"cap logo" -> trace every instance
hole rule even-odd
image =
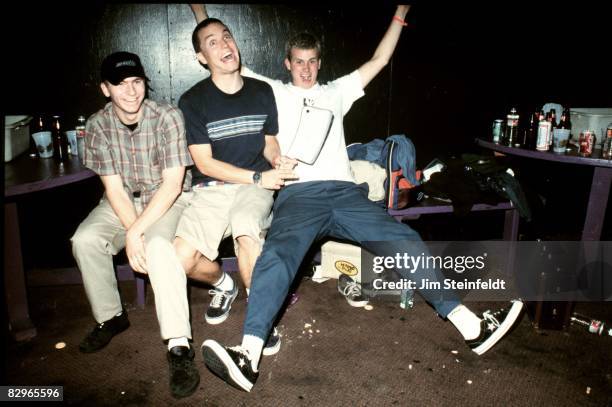
[[[115,67],[128,66],[136,66],[137,64],[132,60],[129,60],[125,61],[119,61],[115,66]]]

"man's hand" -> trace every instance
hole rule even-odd
[[[286,156],[277,156],[273,162],[275,169],[287,169],[292,170],[298,163],[298,161],[292,158],[290,158]]]
[[[272,190],[278,190],[285,185],[286,180],[298,179],[297,175],[290,169],[274,169],[262,172],[261,183],[260,185],[264,188]]]
[[[144,241],[144,234],[137,231],[128,230],[126,234],[126,245],[125,249],[131,268],[135,271],[140,273],[147,274],[146,265],[146,255]]]

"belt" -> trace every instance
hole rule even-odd
[[[228,182],[220,181],[213,180],[213,181],[202,182],[197,184],[193,185],[193,188],[198,188],[210,186],[214,186],[230,184],[232,184]]]
[[[133,198],[135,198],[136,199],[141,197],[142,193],[142,191],[133,191],[132,194]],[[182,192],[190,192],[192,191],[188,188],[186,188],[182,190],[184,191]]]

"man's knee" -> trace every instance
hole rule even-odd
[[[198,262],[201,257],[202,256],[200,252],[183,239],[177,236],[174,241],[174,249],[177,256],[188,277],[193,273]]]
[[[254,253],[258,254],[261,248],[260,243],[250,236],[246,235],[243,235],[236,238],[237,243],[241,251],[244,250],[250,253]]]
[[[77,229],[73,236],[72,236],[70,240],[72,244],[72,252],[75,257],[87,251],[95,248],[96,246],[103,245],[102,239],[95,233],[91,230],[81,225]]]
[[[165,238],[160,236],[154,236],[146,240],[146,247],[147,257],[152,256],[160,256],[160,255],[164,256],[171,255],[173,251],[173,247],[172,243]]]

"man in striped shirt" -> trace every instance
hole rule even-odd
[[[217,19],[209,19],[197,25],[191,39],[198,59],[210,72],[210,77],[199,82],[182,95],[178,104],[185,116],[189,149],[194,161],[193,180],[194,198],[180,220],[175,239],[175,247],[178,259],[189,277],[213,285],[211,302],[204,318],[210,324],[219,324],[227,318],[232,304],[238,294],[238,288],[230,276],[220,271],[209,272],[211,262],[218,258],[218,246],[224,238],[232,236],[241,277],[248,293],[252,272],[270,222],[274,191],[282,188],[286,179],[295,178],[293,170],[279,167],[286,163],[290,169],[298,162],[281,157],[276,135],[278,130],[277,109],[272,89],[265,82],[240,76],[240,53],[227,26]],[[273,330],[263,354],[275,354],[280,346],[280,336]]]
[[[155,296],[155,303],[162,338],[169,341],[167,357],[170,367],[170,385],[173,396],[182,397],[194,392],[199,382],[199,373],[193,362],[194,353],[189,344],[191,337],[185,273],[181,267],[173,267],[174,249],[172,244],[178,221],[191,196],[191,173],[185,169],[192,164],[186,143],[184,121],[180,110],[167,104],[157,103],[146,98],[147,79],[138,56],[127,51],[110,54],[103,62],[101,72],[101,89],[110,102],[87,120],[84,153],[84,165],[99,174],[105,189],[105,194],[99,204],[79,226],[72,239],[73,253],[83,277],[84,287],[97,324],[81,343],[79,349],[85,353],[95,352],[106,346],[113,337],[130,326],[118,292],[112,257],[125,247],[130,266],[137,272],[148,274]]]

